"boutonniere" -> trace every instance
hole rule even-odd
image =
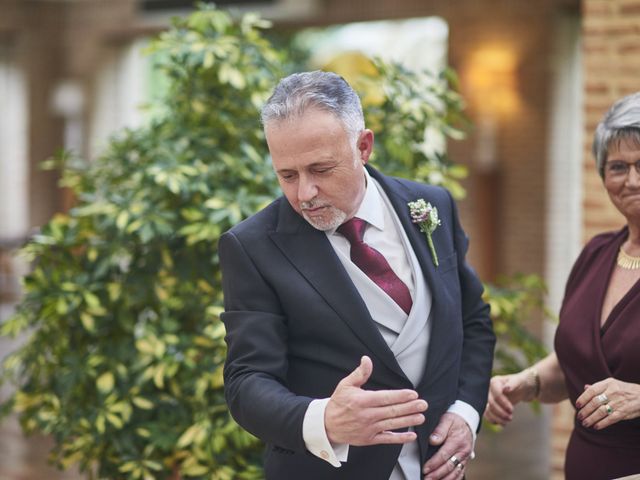
[[[432,238],[432,234],[441,223],[438,217],[437,209],[423,199],[419,199],[413,202],[409,202],[408,205],[412,222],[417,224],[421,231],[425,233],[430,251],[436,268],[439,264]]]

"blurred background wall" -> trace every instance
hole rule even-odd
[[[366,49],[361,26],[378,29],[380,21],[412,22],[414,35],[391,36],[381,43],[384,50],[397,50],[417,66],[447,64],[456,69],[473,126],[466,139],[447,145],[453,160],[468,167],[467,196],[460,204],[462,220],[471,239],[470,259],[484,281],[493,281],[502,273],[524,272],[541,274],[549,286],[549,306],[557,313],[569,269],[583,243],[595,233],[619,227],[624,220],[610,206],[588,151],[595,125],[608,106],[622,95],[638,90],[640,67],[640,0],[343,0],[232,0],[215,2],[218,6],[257,11],[274,22],[274,31],[288,35],[344,26],[321,46],[337,52]],[[58,187],[56,173],[40,171],[37,165],[63,146],[87,159],[96,158],[109,135],[121,128],[144,123],[145,112],[139,108],[160,86],[142,52],[148,39],[168,26],[170,16],[189,13],[192,2],[177,0],[0,0],[0,321],[8,316],[20,292],[18,279],[26,267],[13,256],[16,248],[55,213],[69,208],[73,201],[67,191]],[[561,479],[563,453],[572,419],[571,406],[562,404],[535,414],[526,406],[518,410],[517,421],[499,434],[484,432],[478,444],[478,458],[468,469],[473,478]],[[60,476],[46,468],[47,439],[23,439],[13,419],[0,427],[0,479],[76,478],[74,472]],[[554,327],[533,318],[531,327],[550,344]],[[12,347],[0,338],[0,356]],[[400,24],[387,23],[387,30]]]

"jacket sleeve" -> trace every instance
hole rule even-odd
[[[493,361],[495,342],[495,337],[490,316],[490,307],[482,298],[484,288],[475,272],[466,261],[466,255],[468,248],[468,239],[460,224],[456,206],[453,199],[449,193],[454,231],[454,242],[457,254],[457,260],[462,302],[461,308],[462,312],[463,342],[461,365],[458,387],[458,400],[462,400],[476,409],[481,417],[486,405]]]
[[[287,325],[277,297],[253,262],[248,251],[233,232],[227,232],[220,238],[219,251],[222,270],[225,312],[220,316],[226,328],[227,357],[224,368],[225,396],[232,415],[241,426],[262,440],[286,449],[301,451],[305,450],[302,432],[303,417],[312,398],[295,395],[286,386],[287,364]]]

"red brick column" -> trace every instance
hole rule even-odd
[[[584,126],[585,130],[584,161],[584,241],[603,231],[618,228],[623,224],[624,219],[611,204],[602,185],[601,179],[597,173],[591,151],[591,144],[595,128],[604,113],[615,100],[630,93],[640,90],[640,0],[583,0],[583,55],[585,84],[584,89]]]

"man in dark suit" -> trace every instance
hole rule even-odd
[[[265,475],[272,480],[383,479],[403,480],[461,478],[472,453],[480,416],[485,408],[495,340],[487,306],[481,299],[482,285],[465,261],[468,241],[458,222],[456,207],[447,190],[382,175],[366,165],[373,147],[373,133],[365,128],[359,97],[341,77],[327,72],[308,72],[283,78],[263,109],[262,118],[269,150],[284,196],[221,236],[219,248],[223,277],[228,353],[224,371],[226,398],[233,417],[244,428],[266,442]],[[412,219],[408,203],[419,201],[424,231]]]

